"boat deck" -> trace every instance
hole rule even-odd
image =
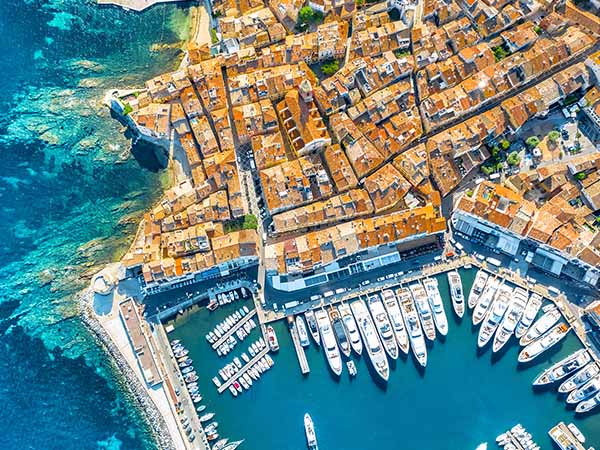
[[[310,373],[310,369],[304,349],[301,344],[299,336],[296,327],[295,323],[290,323],[289,329],[296,352],[297,358],[303,375]]]
[[[561,422],[549,430],[548,434],[561,450],[585,450],[585,446],[575,437],[564,422]]]
[[[247,363],[237,372],[217,389],[218,393],[220,394],[227,390],[232,383],[237,380],[251,367],[269,352],[268,345],[258,353]]]
[[[219,339],[219,340],[212,344],[213,351],[219,347],[232,335],[253,317],[257,314],[256,309],[252,310],[238,322]]]

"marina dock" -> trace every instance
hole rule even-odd
[[[219,339],[219,340],[212,344],[213,351],[219,347],[232,335],[253,317],[257,314],[256,309],[252,310],[238,322]]]
[[[289,322],[289,329],[292,339],[298,360],[301,370],[303,375],[310,373],[310,369],[304,349],[301,344],[299,336],[294,322]]]
[[[585,446],[579,441],[564,422],[561,422],[549,430],[548,434],[561,450],[586,450]]]
[[[256,363],[269,352],[268,345],[258,353],[247,363],[237,372],[219,387],[217,389],[219,395],[229,388],[229,386],[247,371],[251,367]]]

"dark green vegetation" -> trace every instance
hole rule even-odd
[[[226,233],[229,233],[235,231],[252,229],[256,230],[258,227],[258,222],[257,217],[251,214],[248,214],[237,219],[231,220],[224,223],[224,229]]]

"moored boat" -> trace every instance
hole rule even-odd
[[[310,450],[318,450],[318,447],[314,425],[311,416],[307,413],[305,413],[304,418],[304,425],[308,448]]]
[[[320,346],[320,338],[319,331],[316,320],[314,311],[308,309],[304,314],[309,330],[316,344]]]
[[[398,346],[389,319],[379,295],[373,294],[369,296],[367,303],[372,316],[374,320],[375,325],[383,343],[385,350],[392,359],[397,359],[398,355]]]
[[[542,372],[534,381],[532,384],[538,386],[553,383],[560,380],[585,366],[591,359],[589,354],[585,349],[581,349],[561,360]]]
[[[322,346],[325,351],[325,354],[332,372],[337,375],[341,375],[342,369],[342,362],[338,346],[327,313],[323,310],[317,310],[315,313],[316,320],[321,334],[321,338]]]
[[[411,294],[407,288],[401,288],[396,291],[396,294],[399,300],[400,308],[405,322],[413,353],[415,357],[421,366],[425,367],[427,363],[427,350],[421,326],[416,309],[414,305],[413,299]]]
[[[347,303],[342,303],[338,306],[338,310],[341,316],[353,350],[359,355],[362,353],[363,346],[360,334],[355,320],[351,310]]]
[[[420,283],[414,283],[408,286],[413,298],[415,307],[419,315],[425,336],[431,341],[435,340],[436,335],[435,326],[426,291]]]
[[[528,345],[519,353],[518,360],[520,362],[527,362],[532,360],[562,340],[567,334],[570,328],[564,322],[560,322],[544,335]]]
[[[537,315],[542,305],[543,301],[542,297],[536,293],[532,293],[529,298],[523,314],[515,331],[515,337],[520,338],[525,335],[531,326]]]
[[[600,392],[598,393],[597,393],[591,398],[587,400],[583,401],[577,405],[576,410],[577,413],[585,413],[590,411],[596,407],[600,404]]]
[[[348,371],[350,376],[356,376],[357,372],[356,366],[353,360],[348,360],[346,363]]]
[[[527,304],[527,294],[525,290],[517,286],[514,291],[512,297],[513,299],[504,317],[499,325],[494,337],[493,346],[493,352],[497,352],[503,348],[513,334],[519,322]]]
[[[266,327],[267,342],[268,340],[269,347],[271,351],[275,352],[279,350],[279,346],[276,334],[272,326],[270,325]]]
[[[600,390],[600,376],[596,376],[589,381],[581,387],[571,392],[567,398],[567,403],[571,404],[575,404],[586,400],[598,393]]]
[[[452,270],[447,273],[448,283],[454,311],[459,318],[463,317],[465,309],[465,304],[463,291],[461,279],[459,274],[457,270]]]
[[[240,440],[238,441],[232,442],[227,444],[224,446],[223,446],[221,450],[236,450],[244,441],[245,440]],[[213,449],[214,450],[214,446]]]
[[[404,320],[395,295],[392,290],[384,290],[382,293],[383,303],[388,314],[396,340],[400,349],[407,355],[410,350],[410,343]]]
[[[492,303],[483,320],[478,335],[478,347],[481,348],[486,345],[494,334],[505,314],[510,304],[510,296],[512,292],[511,288],[507,286],[502,286],[496,298]]]
[[[423,281],[423,285],[426,291],[430,307],[432,311],[435,325],[438,331],[442,336],[446,336],[448,332],[448,323],[447,318],[440,293],[439,292],[437,279],[433,278],[428,278]]]
[[[389,368],[388,361],[377,331],[365,303],[359,299],[350,304],[351,309],[356,319],[361,336],[372,364],[379,376],[386,382],[389,378]]]
[[[306,326],[304,319],[300,314],[295,317],[295,323],[299,338],[302,347],[309,347],[310,343]]]
[[[527,332],[519,341],[521,346],[525,346],[541,336],[545,333],[560,320],[561,315],[557,308],[553,307],[547,311],[537,320],[532,324],[530,328]]]
[[[597,363],[594,362],[587,365],[568,378],[559,386],[558,391],[560,393],[567,393],[572,391],[584,385],[588,381],[600,373],[600,368]]]
[[[468,297],[468,307],[472,309],[475,307],[485,287],[488,280],[488,274],[484,271],[480,269],[477,274]]]
[[[335,335],[340,349],[343,354],[347,357],[349,357],[351,352],[351,348],[347,334],[343,323],[340,315],[338,311],[335,307],[331,307],[329,311],[329,315],[333,329]]]
[[[473,325],[478,325],[484,318],[489,308],[496,296],[498,289],[500,286],[500,281],[496,278],[488,278],[486,285],[477,302],[474,308],[472,317]]]

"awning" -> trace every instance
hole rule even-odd
[[[520,242],[520,240],[516,238],[510,236],[504,235],[499,235],[498,244],[497,242],[496,247],[502,252],[509,255],[514,256],[517,254]]]

